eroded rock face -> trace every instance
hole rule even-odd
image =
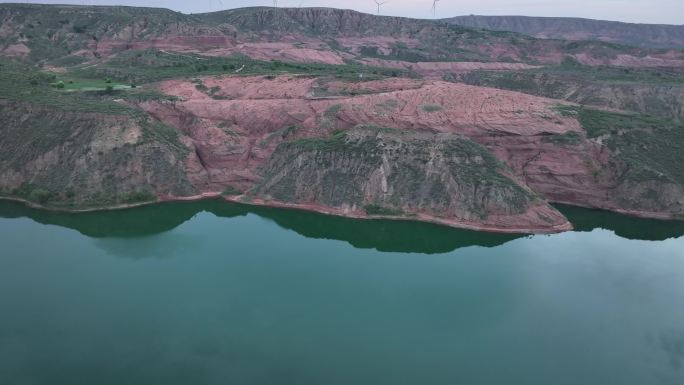
[[[161,89],[168,93],[183,97],[184,101],[172,103],[145,102],[140,106],[157,119],[179,129],[186,137],[186,144],[191,148],[188,166],[190,179],[201,190],[221,191],[228,185],[243,191],[260,178],[256,169],[267,161],[279,143],[289,140],[310,137],[327,137],[337,130],[347,130],[362,124],[373,124],[385,127],[420,131],[453,133],[467,135],[473,138],[504,135],[509,136],[557,133],[580,130],[576,120],[563,117],[553,109],[554,101],[510,92],[442,82],[430,82],[402,79],[354,83],[324,82],[308,78],[284,76],[274,79],[255,77],[202,79],[207,86],[219,87],[219,101],[200,91],[190,81],[170,81],[162,84]],[[319,98],[314,95],[322,87],[337,96]],[[359,94],[350,97],[351,91]]]
[[[457,225],[473,227],[479,226],[500,231],[508,231],[524,228],[541,232],[568,229],[569,225],[563,216],[550,207],[533,192],[520,184],[506,173],[505,167],[483,147],[465,137],[453,134],[439,134],[368,127],[358,127],[328,139],[312,138],[281,143],[269,161],[260,171],[265,179],[253,189],[253,194],[258,198],[302,205],[325,205],[344,212],[397,217],[410,217],[420,215],[425,219],[434,218]]]
[[[353,130],[360,125],[370,124],[423,135],[452,134],[467,138],[485,147],[508,168],[507,174],[521,186],[542,199],[591,207],[596,207],[653,217],[668,217],[682,214],[680,184],[647,180],[634,182],[623,178],[629,168],[601,138],[590,138],[580,125],[577,117],[560,113],[557,101],[507,91],[434,81],[399,79],[349,83],[291,76],[273,79],[258,77],[202,79],[206,84],[218,88],[219,101],[197,89],[193,83],[174,81],[163,83],[161,88],[186,100],[173,103],[146,103],[141,106],[155,117],[177,128],[186,136],[185,141],[191,150],[185,167],[191,181],[200,191],[221,191],[227,187],[244,192],[259,186],[259,199],[288,202],[319,210],[331,209],[342,215],[363,215],[362,206],[374,202],[388,204],[384,194],[390,194],[389,180],[382,178],[388,170],[406,166],[399,157],[378,163],[382,157],[355,158],[348,154],[309,152],[284,162],[283,148],[302,140],[327,140],[337,132]],[[328,190],[322,180],[334,179],[327,171],[305,168],[322,159],[326,162],[345,162],[362,175],[361,179],[337,184],[358,191]],[[438,211],[434,202],[420,204],[422,198],[398,187],[411,185],[411,179],[397,179],[391,195],[407,199],[396,207],[425,215]],[[502,223],[520,223],[520,213],[498,211],[489,190],[469,191],[471,197],[489,202],[485,206],[489,215],[501,215]],[[448,193],[465,198],[465,208],[451,213],[453,221],[472,221],[477,206],[458,187]],[[274,173],[280,166],[288,171],[285,185]],[[431,148],[430,142],[417,136],[408,142],[419,143]],[[301,165],[304,174],[296,176],[292,165]],[[421,183],[431,186],[434,181],[421,178]],[[271,181],[268,188],[262,183],[264,177]],[[335,191],[342,195],[321,196]],[[541,223],[528,222],[537,229]],[[290,186],[288,196],[282,186]]]
[[[155,136],[159,127],[147,120],[136,120],[129,117],[94,113],[75,113],[53,108],[35,106],[27,103],[0,101],[0,167],[0,191],[5,195],[17,196],[43,205],[48,199],[53,206],[83,208],[112,206],[143,198],[192,195],[196,190],[188,181],[182,166],[187,151]]]

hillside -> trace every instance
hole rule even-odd
[[[539,38],[574,40],[596,40],[606,42],[646,47],[665,48],[675,47],[680,48],[684,47],[684,25],[639,24],[577,18],[548,17],[508,16],[491,16],[469,15],[445,19],[442,21],[469,28],[515,32]]]
[[[567,57],[587,65],[616,65],[632,67],[682,66],[684,53],[643,49],[596,42],[568,42],[531,38],[513,33],[475,30],[435,21],[370,15],[348,10],[325,8],[247,8],[197,15],[186,15],[161,9],[120,7],[45,6],[15,4],[0,6],[0,48],[5,54],[61,64],[107,57],[122,50],[152,48],[208,54],[213,57],[239,53],[258,59],[341,64],[352,61],[367,64],[395,67],[403,63],[438,62],[494,62],[536,64],[559,64]]]
[[[573,226],[551,204],[555,202],[607,209],[645,217],[676,218],[684,217],[683,120],[684,52],[625,46],[600,42],[539,39],[511,32],[480,31],[436,21],[377,16],[328,8],[246,8],[191,16],[155,8],[12,5],[0,5],[0,195],[55,209],[77,210],[124,206],[161,201],[218,197],[247,204],[297,208],[350,217],[420,220],[458,227],[512,233],[565,231]]]

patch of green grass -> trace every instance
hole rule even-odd
[[[77,92],[68,90],[68,87],[73,87],[76,82],[70,83],[65,76],[65,81],[58,75],[41,71],[37,68],[17,61],[0,58],[0,98],[27,102],[54,107],[70,111],[93,112],[122,115],[141,115],[141,111],[135,109],[113,101],[110,95],[104,95],[97,92]],[[64,89],[56,88],[55,84],[64,84]]]
[[[295,148],[299,151],[324,150],[333,150],[343,148],[345,144],[346,134],[345,132],[340,132],[330,137],[323,138],[317,137],[304,138],[282,143],[281,146],[285,146]]]
[[[67,77],[58,76],[59,80],[64,82],[65,86],[64,89],[68,91],[105,91],[109,85],[115,90],[122,90],[131,89],[130,85],[110,81],[108,82],[103,79],[88,79],[65,76]]]
[[[543,138],[543,142],[552,143],[560,145],[574,146],[579,144],[583,141],[581,135],[574,131],[570,131],[563,134],[557,134],[549,135]]]
[[[426,105],[422,105],[421,108],[424,112],[432,113],[433,112],[437,112],[442,110],[442,106],[441,105],[431,104],[424,104]]]
[[[560,114],[561,116],[566,117],[577,117],[579,113],[579,110],[577,106],[565,105],[563,105],[559,104],[552,107],[552,109]]]

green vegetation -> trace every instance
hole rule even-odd
[[[448,60],[448,58],[443,56],[442,57],[429,54],[418,49],[409,49],[404,43],[398,43],[393,46],[390,52],[386,55],[380,52],[378,47],[370,46],[362,46],[359,52],[361,56],[366,57],[377,58],[387,60],[396,60],[417,63],[415,62],[428,61],[435,61]],[[393,76],[398,76],[398,70]]]
[[[407,76],[408,72],[391,69],[370,67],[353,64],[339,65],[333,65],[314,63],[288,63],[277,61],[265,61],[255,60],[242,55],[235,55],[228,57],[213,57],[191,54],[181,54],[151,50],[143,51],[125,51],[103,64],[95,67],[73,69],[73,75],[85,78],[110,78],[125,82],[146,83],[158,81],[165,79],[212,75],[235,75],[246,76],[261,75],[273,77],[280,74],[303,74],[309,76],[333,76],[343,79],[358,79],[360,74],[376,75],[381,77],[398,76]]]
[[[582,127],[587,133],[588,137],[593,138],[605,135],[612,135],[617,136],[626,134],[636,130],[652,133],[658,132],[663,133],[662,130],[677,129],[683,126],[662,118],[645,115],[628,113],[616,113],[590,108],[568,106],[564,110],[569,111],[574,109],[577,117]]]
[[[424,104],[426,105],[422,105],[421,108],[422,110],[429,113],[441,111],[442,110],[442,106],[441,105],[429,104]]]
[[[261,148],[265,148],[269,146],[275,139],[281,141],[287,139],[293,135],[299,130],[300,126],[296,125],[287,126],[280,129],[271,133],[257,145]]]
[[[296,192],[314,190],[318,202],[335,206],[346,204],[369,205],[365,208],[370,215],[402,215],[396,211],[385,211],[390,207],[401,207],[422,204],[434,208],[438,211],[451,207],[454,183],[473,194],[458,198],[460,203],[470,212],[485,218],[489,209],[481,196],[485,196],[517,212],[524,210],[535,197],[532,192],[523,188],[502,173],[506,168],[484,147],[466,138],[455,136],[444,137],[418,134],[414,132],[370,126],[360,126],[348,131],[341,131],[329,137],[300,139],[282,142],[277,148],[269,166],[264,170],[266,177],[262,185],[256,188],[256,192],[279,200],[291,202],[297,200]],[[392,192],[390,196],[367,197],[364,192],[370,178],[386,161],[392,169],[387,176],[387,182]],[[444,160],[439,172],[426,173],[426,169],[436,151]],[[442,175],[448,175],[453,182],[447,183]]]
[[[282,143],[281,146],[291,147],[300,151],[323,150],[334,150],[342,148],[345,144],[347,135],[343,130],[330,137],[322,138],[318,137],[304,138]]]
[[[551,108],[562,116],[567,117],[573,117],[577,118],[579,114],[579,108],[576,106],[559,104],[554,106]]]
[[[124,203],[130,204],[153,202],[157,200],[157,197],[149,191],[133,191],[121,195],[119,200]]]
[[[332,105],[326,109],[325,114],[325,115],[330,117],[332,118],[336,117],[339,112],[343,109],[343,105],[341,104],[334,104]]]
[[[561,65],[518,71],[489,71],[483,70],[464,75],[463,78],[467,83],[492,86],[505,89],[515,90],[542,95],[552,96],[574,84],[591,83],[617,85],[647,85],[684,84],[684,78],[677,70],[664,68],[628,68],[605,66],[588,66],[580,64],[573,60],[565,60]]]
[[[150,119],[141,120],[140,123],[143,135],[142,143],[163,143],[167,145],[177,153],[180,157],[184,157],[187,153],[188,150],[186,146],[181,143],[178,132],[175,128],[167,125],[159,121]]]
[[[626,110],[684,121],[684,111],[680,108],[681,100],[680,96],[684,91],[684,77],[675,69],[651,68],[642,69],[611,67],[591,67],[578,64],[565,64],[558,66],[547,66],[543,68],[519,71],[477,71],[466,74],[451,74],[444,77],[446,81],[461,82],[473,85],[492,87],[522,92],[534,95],[570,101],[574,103]]]
[[[661,118],[646,115],[617,113],[581,107],[563,107],[566,114],[574,113],[589,138],[603,138],[604,142],[617,156],[628,167],[622,178],[638,181],[649,180],[667,180],[684,185],[684,124]]]
[[[89,114],[21,101],[3,101],[0,111],[0,132],[1,136],[0,156],[3,172],[16,172],[29,178],[30,182],[12,191],[5,191],[6,195],[23,199],[49,207],[73,209],[111,206],[124,203],[135,203],[152,199],[145,191],[167,191],[180,194],[193,191],[177,162],[183,159],[188,150],[180,141],[176,130],[142,115],[123,116],[96,114]],[[141,164],[147,177],[131,182],[136,176],[121,170],[129,170]],[[134,133],[140,128],[143,136],[136,141],[124,140],[128,133]],[[42,159],[43,168],[37,170],[30,165],[38,159]]]
[[[323,130],[330,131],[335,129],[337,116],[343,109],[343,104],[334,104],[329,106],[323,114],[318,120],[318,125],[319,129]]]
[[[59,78],[66,82],[65,90],[76,91],[105,91],[110,87],[114,90],[123,90],[131,88],[131,86],[120,83],[112,82],[110,78],[106,80],[100,79],[94,79],[80,78],[66,75]]]
[[[103,80],[91,80],[75,77],[59,75],[42,71],[25,63],[6,59],[0,59],[0,98],[12,100],[31,102],[37,105],[44,105],[76,112],[94,112],[121,115],[133,115],[142,116],[141,112],[135,109],[114,101],[114,96],[121,98],[151,97],[152,93],[141,91],[122,92],[117,84],[109,84],[113,88],[108,92]],[[86,89],[93,84],[102,84],[102,89],[90,91]],[[74,92],[78,90],[83,92]]]
[[[28,183],[26,183],[21,186],[13,191],[10,195],[15,197],[29,201],[37,204],[44,205],[48,204],[54,197],[55,199],[55,194],[45,189],[37,187]]]
[[[48,6],[33,4],[3,4],[4,26],[13,31],[14,35],[0,37],[0,43],[14,42],[10,39],[20,38],[32,50],[28,58],[35,62],[42,62],[47,60],[50,64],[60,66],[77,64],[85,60],[80,56],[67,56],[86,48],[99,40],[105,40],[140,21],[145,19],[145,27],[141,37],[150,37],[157,36],[165,30],[170,21],[191,27],[199,24],[193,16],[185,16],[169,10],[162,9],[123,7],[90,8],[69,6]]]
[[[222,195],[227,196],[238,196],[243,194],[243,192],[232,186],[227,186],[229,187],[226,187],[222,194]]]
[[[364,206],[364,210],[368,215],[377,216],[400,216],[404,215],[403,210],[386,207],[375,204],[371,204]]]
[[[553,143],[559,145],[572,146],[579,145],[582,141],[581,135],[574,131],[570,131],[563,134],[554,134],[546,136],[543,140],[548,143]]]

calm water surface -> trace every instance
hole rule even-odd
[[[559,235],[523,237],[467,232],[419,223],[351,220],[301,212],[253,208],[213,201],[198,203],[168,204],[115,212],[72,215],[41,212],[0,201],[0,385],[198,385],[213,384],[372,385],[511,384],[520,385],[617,385],[684,384],[684,223],[640,220],[587,210],[562,208],[579,230]]]

